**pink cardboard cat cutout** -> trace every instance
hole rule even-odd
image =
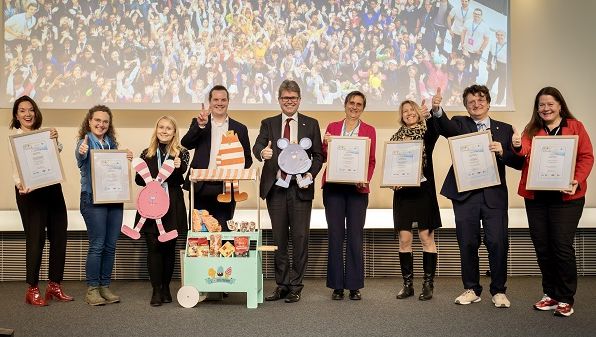
[[[141,217],[134,228],[124,225],[121,227],[121,232],[135,240],[140,238],[140,231],[147,219],[155,219],[160,234],[158,237],[159,242],[165,242],[173,239],[178,236],[177,230],[166,232],[163,226],[161,219],[167,212],[169,208],[169,195],[162,186],[163,182],[168,178],[175,169],[173,160],[169,159],[163,162],[156,179],[153,179],[145,161],[139,158],[134,158],[132,163],[135,170],[144,180],[146,184],[139,193],[137,200],[137,208]]]

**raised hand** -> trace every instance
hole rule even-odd
[[[88,143],[88,135],[85,135],[85,137],[83,141],[80,145],[78,151],[80,155],[85,155],[88,151],[89,148]]]
[[[515,127],[513,127],[512,143],[513,147],[517,148],[521,147],[522,143],[521,140],[521,136],[517,131]]]
[[[204,103],[201,103],[201,111],[197,117],[197,121],[198,125],[202,127],[206,125],[208,121],[209,115],[209,111],[206,111],[205,108]]]
[[[423,99],[420,106],[422,115],[425,119],[427,119],[431,117],[431,115],[426,104],[426,100],[424,99]]]
[[[56,129],[55,128],[51,128],[50,133],[50,139],[58,139],[58,133]]]
[[[126,152],[127,150],[127,154],[126,156],[129,161],[132,161],[133,157],[133,152],[131,150],[127,149]]]
[[[324,144],[328,144],[328,143],[330,140],[331,134],[328,132],[326,132],[323,138],[323,142]]]
[[[271,141],[269,141],[267,147],[264,148],[261,152],[261,156],[263,160],[267,160],[271,159],[273,155],[273,151],[271,145]]]
[[[503,154],[503,150],[502,146],[500,142],[499,142],[494,141],[489,144],[489,149],[491,152],[495,152],[498,156],[502,156]]]
[[[436,111],[440,108],[442,100],[441,89],[440,87],[437,87],[436,92],[432,99],[432,111]]]
[[[578,185],[578,181],[574,179],[571,184],[571,188],[570,190],[566,190],[560,191],[563,193],[570,195],[574,195],[576,192]]]

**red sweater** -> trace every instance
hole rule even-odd
[[[587,187],[587,179],[593,166],[594,162],[593,148],[589,136],[582,123],[574,119],[566,119],[566,126],[561,127],[561,135],[578,135],[578,143],[574,179],[578,181],[578,185],[575,194],[571,195],[562,193],[562,200],[571,200],[580,198],[586,195]],[[521,149],[517,154],[526,158],[522,168],[522,172],[518,190],[518,194],[525,198],[534,199],[534,191],[526,189],[526,185],[529,167],[532,140],[526,134],[522,134],[522,145]],[[535,136],[547,136],[546,131],[542,129]]]
[[[358,137],[368,137],[370,140],[369,159],[368,168],[368,182],[370,182],[372,178],[376,162],[375,156],[376,142],[376,131],[374,127],[361,121],[360,122],[358,133]],[[333,122],[328,125],[325,134],[328,132],[333,136],[340,136],[341,134],[344,120],[340,120],[342,121]],[[323,142],[322,147],[324,156],[326,162],[327,154],[327,144]],[[367,184],[367,187],[357,189],[361,193],[369,193],[370,189]],[[325,185],[326,179],[326,168],[322,178],[322,182],[321,186]]]

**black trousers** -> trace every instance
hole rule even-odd
[[[576,200],[564,201],[552,198],[536,200],[525,199],[525,203],[531,237],[536,253],[537,259],[542,275],[543,293],[558,301],[573,304],[577,286],[577,272],[575,252],[573,245],[576,230],[580,220],[585,202],[585,197]]]
[[[328,230],[328,242],[327,287],[333,289],[345,289],[356,290],[364,287],[364,266],[363,237],[368,201],[368,193],[359,193],[354,185],[326,183],[323,189],[323,200]],[[344,263],[344,241],[346,241],[346,251]]]
[[[493,295],[506,292],[508,243],[508,216],[507,209],[494,209],[487,206],[482,191],[478,191],[462,202],[453,200],[453,204],[456,226],[456,232],[461,258],[461,267],[462,279],[465,289],[473,289],[477,295],[481,294],[479,263],[478,250],[481,243],[481,220],[484,231],[484,243],[488,251],[491,276],[490,293]]]
[[[307,265],[308,255],[309,228],[310,224],[312,205],[312,200],[301,200],[298,196],[298,187],[295,181],[292,181],[287,189],[274,185],[267,196],[266,201],[272,226],[273,241],[278,248],[274,255],[275,277],[277,285],[290,291],[299,292],[303,289],[303,280]],[[291,236],[292,246],[292,264],[290,268],[289,249],[289,240]]]
[[[164,285],[169,285],[174,271],[176,251],[176,244],[177,238],[163,243],[158,240],[159,233],[146,233],[144,235],[147,246],[147,266],[152,286],[157,287]]]
[[[20,195],[15,186],[16,201],[23,225],[26,239],[26,282],[31,285],[38,284],[43,251],[45,243],[47,229],[47,237],[50,243],[49,258],[49,280],[58,283],[62,282],[64,270],[67,240],[67,213],[64,199],[60,183],[34,190],[28,194]]]

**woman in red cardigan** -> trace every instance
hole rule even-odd
[[[363,231],[368,203],[369,188],[368,183],[361,183],[353,185],[348,184],[326,183],[326,174],[323,174],[322,184],[323,192],[323,200],[328,228],[328,250],[327,287],[334,289],[331,299],[338,300],[344,299],[344,289],[350,290],[349,295],[350,300],[361,300],[360,289],[364,287]],[[368,137],[370,141],[368,172],[369,183],[374,172],[375,162],[376,132],[374,127],[361,121],[360,117],[366,105],[366,98],[364,94],[358,91],[352,91],[347,96],[344,103],[346,118],[340,121],[330,123],[327,127],[323,143],[323,153],[327,156],[327,147],[330,136],[351,136]],[[343,253],[344,237],[347,230],[347,240],[346,259],[344,264]]]
[[[577,286],[577,274],[575,252],[573,245],[575,234],[584,206],[587,187],[587,179],[594,163],[593,149],[589,136],[584,127],[570,112],[562,95],[558,89],[551,87],[544,87],[536,95],[532,117],[521,136],[514,134],[512,141],[515,151],[526,158],[519,185],[518,194],[524,197],[531,238],[533,242],[542,276],[543,298],[532,306],[538,310],[553,310],[556,316],[570,316],[573,312],[574,297]],[[533,136],[555,136],[557,135],[578,135],[578,143],[574,177],[571,190],[557,191],[534,191],[526,189],[526,183]]]

